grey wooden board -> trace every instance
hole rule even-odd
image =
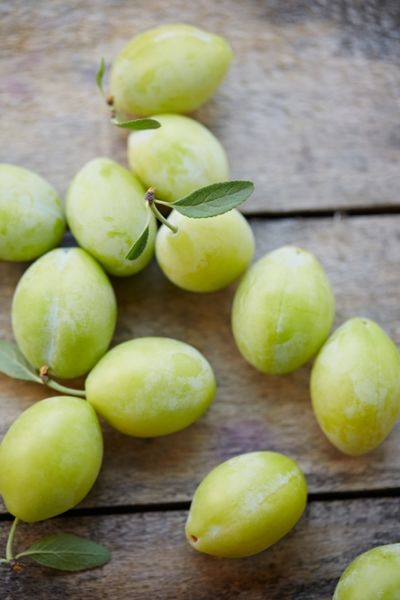
[[[79,574],[62,574],[31,565],[16,575],[0,567],[0,587],[2,600],[59,600],[179,600],[330,600],[341,572],[357,555],[377,545],[399,542],[400,536],[400,507],[398,499],[377,499],[310,503],[302,520],[289,535],[267,551],[250,558],[233,560],[219,559],[196,553],[187,543],[184,537],[185,511],[136,514],[60,518],[41,524],[20,527],[15,546],[21,550],[44,534],[66,531],[106,543],[112,552],[112,562],[103,568]],[[4,548],[9,522],[0,524],[0,548]]]
[[[105,427],[105,455],[104,468],[96,485],[85,501],[84,506],[142,505],[149,503],[185,501],[190,499],[198,482],[214,465],[235,454],[256,449],[272,449],[286,453],[299,461],[306,474],[311,491],[320,492],[390,488],[400,487],[400,423],[385,443],[371,454],[356,458],[345,457],[329,444],[318,428],[311,409],[309,397],[309,365],[288,376],[270,377],[260,374],[242,359],[234,345],[230,329],[230,307],[235,286],[214,294],[199,295],[181,291],[168,282],[155,264],[138,276],[113,281],[118,296],[119,316],[115,342],[146,335],[164,335],[184,340],[199,348],[209,359],[216,372],[219,387],[216,400],[206,415],[191,427],[174,435],[156,439],[133,439]],[[353,316],[362,315],[376,319],[399,345],[400,341],[400,319],[399,298],[400,216],[354,217],[344,219],[315,219],[251,220],[257,242],[257,256],[286,243],[295,243],[312,250],[321,261],[332,281],[337,301],[336,325]],[[0,376],[0,436],[4,433],[12,421],[34,401],[55,394],[37,385],[19,382]],[[10,307],[13,290],[24,267],[18,264],[0,263],[0,336],[11,339]]]
[[[316,2],[267,0],[187,2],[183,0],[134,0],[37,1],[15,0],[0,3],[1,142],[0,161],[20,164],[38,171],[52,182],[63,195],[76,170],[95,156],[103,155],[126,163],[125,148],[126,133],[115,129],[108,123],[106,110],[95,88],[94,77],[101,55],[111,61],[123,45],[138,32],[163,23],[187,22],[226,36],[233,46],[236,57],[226,80],[214,98],[194,115],[212,129],[225,145],[232,167],[232,176],[255,180],[257,188],[254,198],[244,207],[243,211],[287,211],[376,206],[399,206],[400,172],[399,168],[400,148],[399,108],[400,86],[400,3],[396,0],[320,0]]]

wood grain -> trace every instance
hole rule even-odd
[[[216,95],[195,115],[221,138],[229,155],[233,176],[254,179],[258,190],[244,211],[290,211],[310,209],[399,205],[400,172],[398,168],[400,153],[399,105],[400,5],[396,0],[321,0],[307,3],[302,0],[251,0],[244,2],[229,0],[195,2],[148,0],[104,0],[36,1],[14,0],[0,5],[1,132],[0,161],[20,164],[38,171],[52,182],[63,195],[73,174],[86,162],[97,155],[105,155],[125,163],[125,133],[112,127],[94,85],[94,76],[101,55],[110,61],[131,37],[144,29],[163,23],[185,21],[226,36],[234,48],[236,59],[225,82]]]
[[[368,456],[352,458],[342,455],[329,444],[318,428],[311,410],[308,387],[309,366],[287,376],[273,377],[262,375],[244,362],[234,345],[230,329],[230,308],[234,286],[217,294],[197,295],[179,290],[167,281],[154,264],[137,277],[114,280],[119,306],[119,317],[115,342],[146,335],[164,335],[184,340],[199,348],[210,360],[216,371],[218,386],[216,401],[206,415],[190,428],[173,435],[156,439],[133,439],[105,427],[105,459],[103,471],[94,489],[85,501],[85,506],[117,506],[189,500],[198,482],[214,465],[235,454],[256,449],[272,449],[286,453],[299,461],[307,476],[311,491],[361,490],[400,487],[400,423],[381,447]],[[400,216],[338,219],[311,219],[251,220],[256,237],[258,256],[283,244],[294,243],[308,248],[318,256],[332,281],[337,301],[337,325],[352,316],[363,315],[377,320],[396,341],[400,344],[399,278]],[[4,434],[10,423],[34,401],[54,394],[38,385],[19,382],[0,376],[0,435]],[[21,265],[0,263],[0,336],[12,339],[9,314],[13,290],[23,269]]]
[[[103,568],[80,574],[66,575],[31,565],[19,574],[13,574],[5,569],[0,569],[0,585],[2,600],[30,599],[99,600],[117,599],[142,600],[208,600],[212,599],[225,600],[331,600],[334,588],[342,571],[357,555],[377,545],[399,542],[400,534],[400,506],[397,499],[316,502],[309,504],[305,516],[288,536],[270,549],[254,557],[233,560],[219,559],[196,553],[184,540],[185,512],[165,512],[141,514],[100,516],[79,518],[61,518],[42,524],[21,527],[16,539],[16,549],[21,549],[45,534],[66,531],[106,543],[112,551],[112,562]],[[4,548],[9,522],[0,525],[0,548]]]

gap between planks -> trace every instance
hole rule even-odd
[[[189,511],[191,501],[180,501],[179,502],[151,503],[129,505],[103,506],[83,508],[76,508],[68,511],[59,516],[70,518],[102,516],[160,512],[166,512]],[[355,490],[332,492],[317,492],[308,494],[308,503],[323,502],[330,502],[363,499],[373,499],[400,498],[400,488],[380,488],[372,490]],[[13,517],[8,513],[4,513],[0,515],[0,522],[12,521]]]
[[[280,220],[298,218],[310,219],[321,218],[347,218],[365,216],[383,216],[400,215],[400,206],[379,206],[351,208],[353,207],[341,208],[313,209],[280,211],[248,211],[242,214],[249,219],[255,218],[275,220]]]

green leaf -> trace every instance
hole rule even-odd
[[[125,258],[129,260],[134,260],[138,258],[143,252],[146,246],[149,237],[149,233],[150,227],[148,221],[145,228],[137,240],[130,249],[127,254]]]
[[[230,181],[228,182],[216,183],[197,190],[182,199],[171,203],[174,208],[187,217],[196,218],[204,218],[216,216],[231,210],[240,205],[250,197],[254,190],[254,184],[249,181]]]
[[[104,546],[87,539],[81,538],[72,534],[63,533],[47,536],[36,542],[27,550],[17,555],[16,559],[27,556],[36,562],[44,566],[65,571],[80,571],[104,565],[111,559],[111,552]]]
[[[102,56],[100,63],[99,68],[96,74],[96,84],[102,94],[104,95],[103,84],[103,80],[106,69],[106,64],[104,59]]]
[[[34,369],[27,361],[19,350],[17,346],[9,341],[0,339],[0,372],[5,374],[13,378],[26,381],[33,381],[42,383],[42,381]]]
[[[118,127],[133,130],[139,131],[141,130],[156,129],[161,127],[161,124],[157,121],[153,119],[147,118],[130,120],[126,121],[120,121],[116,118],[112,118],[111,122]]]

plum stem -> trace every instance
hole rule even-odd
[[[51,388],[62,393],[66,393],[68,395],[76,396],[84,398],[86,397],[86,392],[83,390],[79,390],[72,388],[71,388],[64,386],[53,380],[50,379],[44,383],[46,385]]]
[[[17,524],[18,526],[19,519],[15,518],[10,529],[7,541],[6,550],[6,558],[5,562],[9,562],[13,560],[14,556],[13,555],[13,545]]]
[[[178,232],[178,228],[168,221],[157,208],[153,202],[152,201],[149,205],[153,213],[158,220],[166,226],[174,233],[176,234]]]

